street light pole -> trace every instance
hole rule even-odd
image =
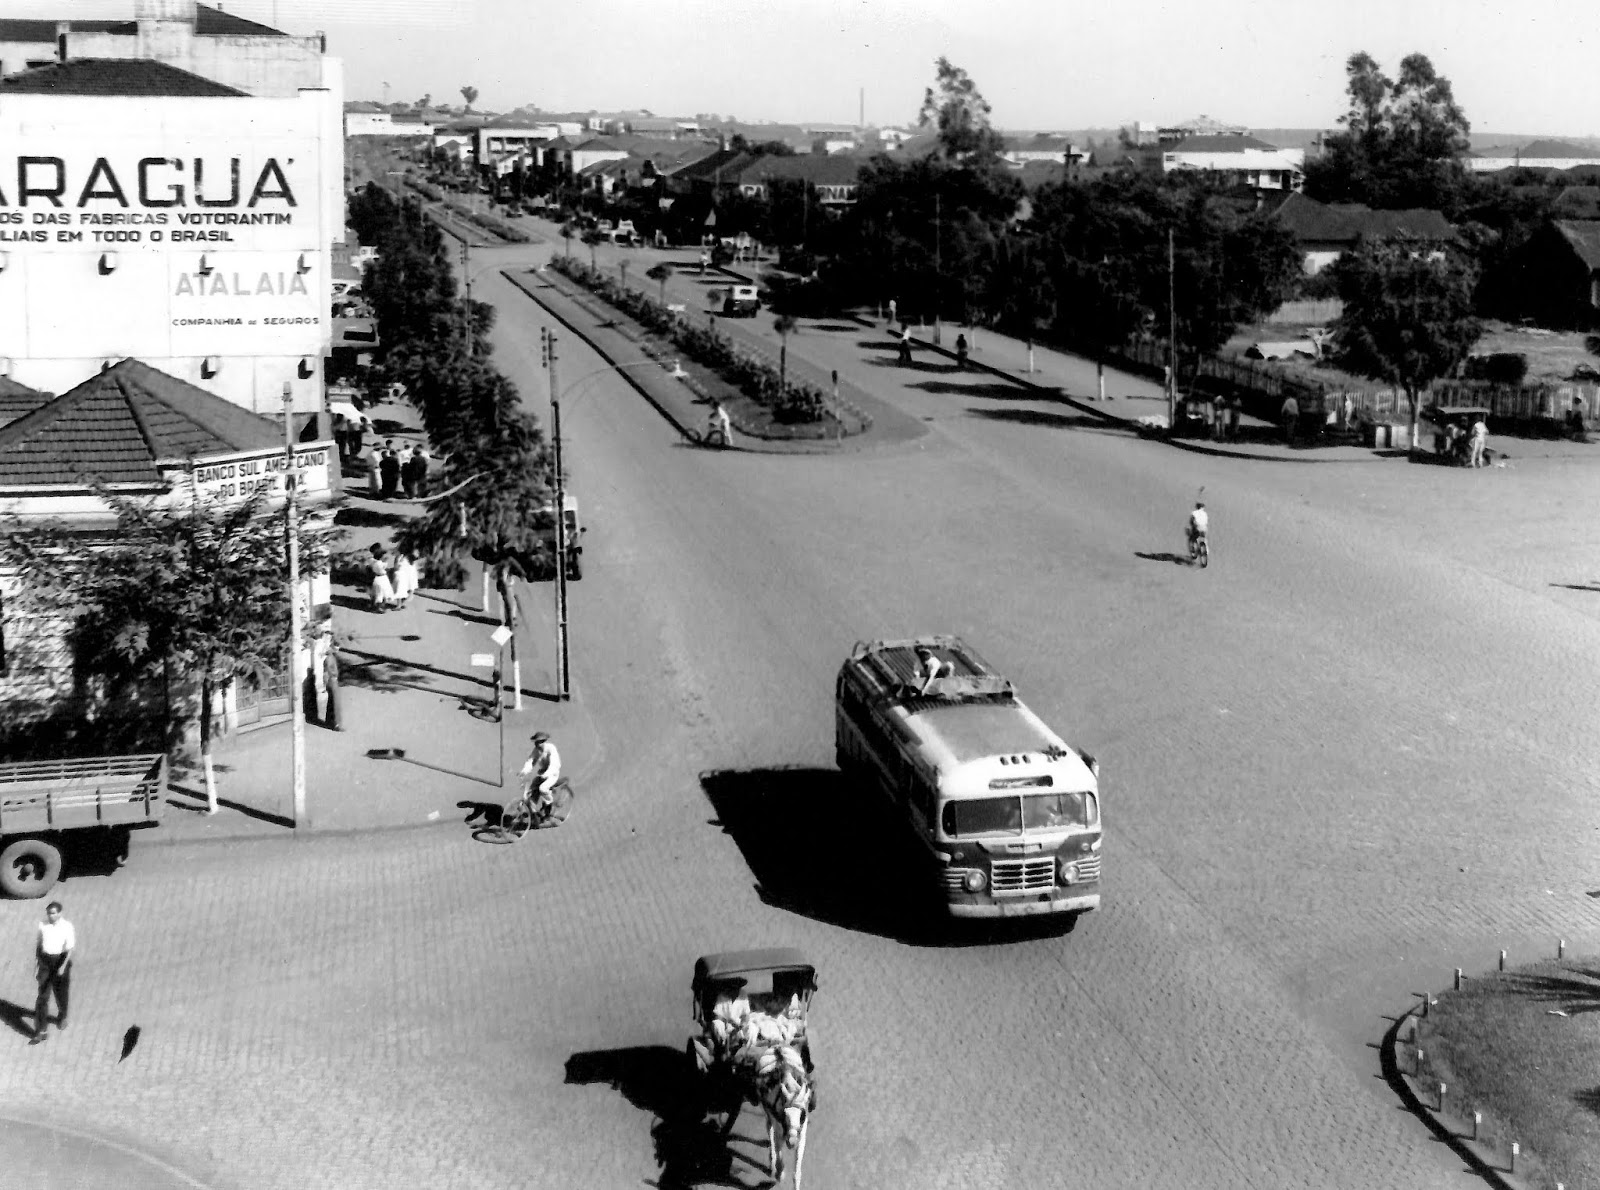
[[[300,667],[302,632],[296,499],[297,489],[292,410],[292,386],[286,379],[282,390],[284,414],[286,461],[285,481],[286,497],[285,507],[290,608],[290,651],[289,682],[291,729],[291,759],[293,818],[296,828],[307,827],[304,749],[304,721]]]
[[[1169,435],[1176,431],[1176,363],[1175,275],[1174,235],[1169,227],[1168,240],[1169,289],[1169,334],[1167,394]]]

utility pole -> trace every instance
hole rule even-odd
[[[566,561],[567,550],[560,414],[559,388],[557,370],[557,335],[546,328],[544,334],[550,387],[551,423],[555,488],[554,499],[555,529],[555,586],[557,633],[557,681],[559,698],[564,701],[570,699],[570,681]]]
[[[933,342],[936,347],[941,344],[940,301],[942,293],[942,216],[941,195],[935,194],[936,214],[935,221],[936,241],[935,316]]]
[[[307,816],[304,752],[304,721],[300,664],[302,633],[296,500],[297,494],[291,383],[285,380],[282,389],[284,417],[286,460],[285,482],[286,494],[285,510],[289,590],[290,598],[289,684],[291,727],[291,759],[293,818],[296,829],[310,826]]]
[[[1168,238],[1169,291],[1169,334],[1167,395],[1169,435],[1176,432],[1176,363],[1175,273],[1174,237],[1173,230],[1169,227]]]

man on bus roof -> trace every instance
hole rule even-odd
[[[952,671],[952,665],[941,661],[928,646],[917,645],[914,649],[918,664],[918,693],[926,696],[936,679],[946,676]]]

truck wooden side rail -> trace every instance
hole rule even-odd
[[[88,841],[89,832],[100,832],[101,840],[121,845],[120,857],[125,858],[126,833],[133,828],[156,825],[166,796],[167,756],[159,753],[0,763],[0,890],[13,897],[42,897],[58,880],[62,865],[62,848],[76,841]]]

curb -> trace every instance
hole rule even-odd
[[[509,269],[500,269],[500,275],[521,291],[570,332],[581,339],[650,404],[687,440],[698,446],[698,435],[691,430],[653,394],[626,370],[620,367],[613,355],[584,334],[567,318],[540,299],[525,280],[526,272],[518,274]],[[573,301],[577,301],[552,281],[546,280],[547,284]]]
[[[1147,434],[1139,423],[1068,395],[1058,386],[1040,384],[998,366],[973,359],[969,354],[967,367],[996,376],[1046,398],[1058,401],[1110,424],[1174,448],[1198,454],[1256,462],[1330,465],[1335,464],[1348,465],[1385,462],[1383,458],[1359,459],[1325,459],[1254,454],[1210,446],[1165,435]],[[914,340],[915,345],[950,359],[957,358],[951,349],[922,340]],[[851,314],[852,319],[870,329],[879,330],[877,323],[858,314]]]
[[[1501,1163],[1507,1159],[1498,1149],[1473,1137],[1471,1123],[1430,1105],[1428,1098],[1431,1089],[1423,1086],[1401,1061],[1401,1050],[1410,1046],[1409,1069],[1415,1071],[1415,1039],[1421,1017],[1419,1006],[1410,1009],[1397,1018],[1386,1033],[1380,1051],[1380,1060],[1385,1080],[1401,1099],[1407,1109],[1425,1124],[1437,1139],[1446,1144],[1477,1174],[1499,1190],[1533,1190],[1529,1182]]]

